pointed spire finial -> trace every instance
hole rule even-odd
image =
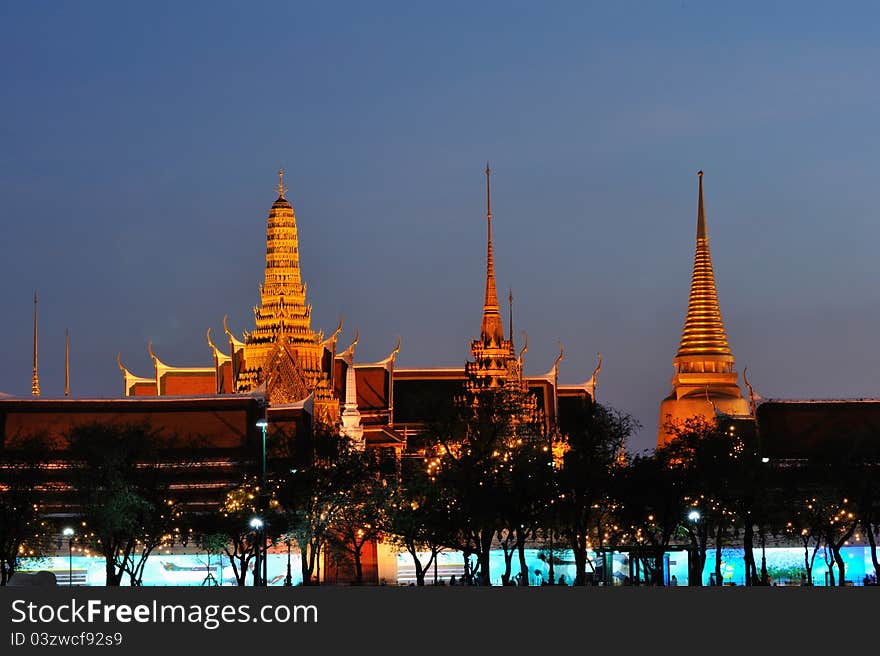
[[[500,345],[504,338],[497,293],[495,275],[493,245],[492,241],[490,175],[491,171],[487,163],[486,173],[487,183],[487,269],[484,308],[481,332],[481,340],[485,343],[495,343]]]
[[[515,352],[514,336],[513,321],[513,299],[512,288],[509,288],[508,298],[509,306],[509,334],[510,350],[512,356]]]
[[[65,328],[65,377],[64,392],[65,398],[69,396],[70,389],[69,352],[69,328]]]
[[[40,387],[38,369],[38,334],[37,311],[37,304],[38,302],[36,290],[34,294],[33,331],[33,363],[32,386],[32,396],[36,397],[40,397]]]
[[[277,189],[278,194],[280,198],[284,199],[287,189],[284,185],[283,180],[284,173],[283,168],[280,167],[278,173],[279,177],[279,181]]]
[[[491,171],[488,160],[486,167],[487,189],[487,218],[491,223],[491,196],[490,183]]]
[[[698,171],[699,185],[698,210],[697,237],[699,239],[707,239],[707,232],[705,215],[703,191],[703,170]]]

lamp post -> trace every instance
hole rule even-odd
[[[256,426],[260,428],[262,435],[262,458],[260,488],[260,492],[258,500],[259,512],[265,512],[266,463],[266,448],[268,421],[265,415],[256,422]],[[267,546],[265,540],[265,534],[261,532],[261,539],[257,547],[259,551],[262,548],[262,572],[261,576],[262,580],[262,585],[266,586],[267,576]]]
[[[65,527],[61,533],[68,539],[69,559],[69,576],[68,583],[69,587],[72,586],[72,546],[75,532],[72,527]]]
[[[702,571],[698,572],[694,561],[697,553],[690,554],[688,560],[689,576],[688,585],[696,585],[695,581],[697,577],[702,577]],[[697,545],[697,549],[699,549],[699,542],[700,538],[699,533],[699,522],[701,518],[700,512],[695,507],[688,512],[688,520],[694,524],[694,534],[696,537]]]
[[[254,586],[260,586],[261,572],[261,546],[263,531],[263,520],[259,517],[253,517],[249,523],[250,527],[255,531],[257,539],[255,541],[255,556],[254,579]]]

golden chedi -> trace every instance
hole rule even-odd
[[[673,361],[675,373],[672,379],[673,391],[661,402],[658,435],[658,447],[662,447],[674,437],[673,427],[694,416],[713,420],[718,414],[741,416],[749,414],[749,407],[741,392],[719,305],[708,239],[703,196],[702,172],[700,170],[696,248],[687,314],[679,348]]]
[[[295,213],[285,194],[283,171],[279,170],[278,197],[272,206],[268,218],[266,260],[264,282],[260,287],[261,305],[254,308],[256,329],[244,334],[243,364],[236,378],[236,392],[247,392],[264,385],[270,405],[275,406],[299,402],[314,394],[314,415],[322,421],[333,423],[338,419],[339,405],[333,394],[322,363],[324,353],[323,334],[311,330],[311,306],[306,304],[306,286],[302,280],[299,263],[298,238]]]

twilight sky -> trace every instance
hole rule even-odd
[[[757,393],[778,399],[880,396],[878,221],[874,191],[880,153],[877,10],[872,4],[738,3],[684,2],[285,3],[3,3],[0,7],[0,199],[4,246],[0,263],[0,393],[30,394],[32,291],[40,294],[40,371],[44,397],[62,395],[64,328],[70,326],[72,395],[92,397],[122,395],[116,352],[134,373],[150,375],[147,341],[169,365],[209,364],[205,328],[221,333],[224,313],[235,331],[250,329],[264,262],[266,221],[279,165],[283,165],[300,232],[301,263],[317,329],[332,330],[340,313],[345,315],[344,341],[361,329],[357,360],[380,359],[402,338],[399,366],[464,366],[470,341],[479,331],[485,267],[484,162],[491,160],[497,276],[501,296],[514,289],[516,331],[529,331],[528,374],[545,373],[563,341],[562,382],[581,382],[603,352],[598,400],[633,413],[644,424],[633,450],[654,447],[659,401],[667,394],[686,307],[694,247],[698,169],[704,169],[708,226],[721,306],[739,372],[746,366]]]

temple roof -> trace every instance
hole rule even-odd
[[[729,345],[719,306],[706,224],[703,194],[702,170],[698,173],[699,187],[696,248],[687,314],[677,357],[697,355],[731,356]]]

